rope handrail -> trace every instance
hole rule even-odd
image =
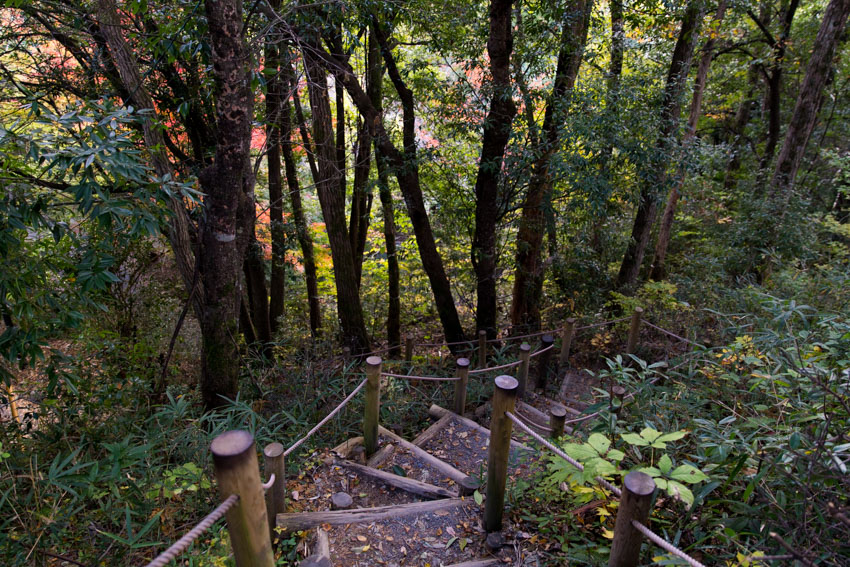
[[[553,344],[549,346],[534,352],[529,355],[529,358],[532,358],[554,348],[555,344]]]
[[[263,490],[266,492],[273,486],[276,480],[276,476],[274,472],[270,476],[268,481],[262,485]]]
[[[454,346],[467,344],[473,346],[475,345],[476,341],[473,339],[469,339],[467,340],[451,342],[427,343],[415,343],[414,346],[419,347],[435,347]]]
[[[528,434],[538,442],[579,470],[584,472],[584,466],[538,434],[532,430],[518,417],[513,413],[509,412],[505,412],[506,416],[521,429]],[[621,495],[621,490],[599,475],[594,480],[604,488],[608,490],[619,498]]]
[[[704,564],[693,558],[683,551],[674,546],[656,534],[646,526],[640,522],[633,519],[630,524],[645,536],[651,541],[666,551],[679,557],[686,561],[692,567],[706,567]]]
[[[148,564],[146,567],[164,567],[179,555],[185,551],[197,538],[222,517],[238,502],[240,496],[233,494],[226,499],[209,514],[205,517],[193,528]]]
[[[460,380],[460,377],[443,377],[427,376],[405,375],[401,374],[381,372],[381,376],[391,377],[393,378],[411,380],[436,381],[455,381]]]
[[[575,329],[576,332],[589,329],[610,325],[629,320],[632,318],[628,316],[615,319],[586,325],[577,327]]]
[[[474,374],[487,372],[496,370],[500,370],[520,365],[523,362],[520,360],[493,367],[487,367],[478,369],[470,370],[469,375]]]
[[[315,426],[304,436],[283,452],[286,457],[313,435],[342,409],[367,383],[367,379],[363,379],[359,385],[331,412]]]
[[[682,342],[688,343],[697,347],[701,348],[705,348],[705,346],[689,339],[680,336],[674,333],[652,323],[648,321],[643,321],[646,325]]]
[[[531,338],[548,334],[553,335],[560,333],[563,329],[562,327],[556,329],[540,331],[523,335],[509,336],[501,338],[490,339],[486,341],[487,343],[506,342],[512,341],[520,339]]]

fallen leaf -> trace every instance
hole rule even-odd
[[[368,541],[366,537],[362,535],[358,535],[357,538],[357,540],[362,542],[366,542]]]

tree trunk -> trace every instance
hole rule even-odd
[[[511,21],[512,0],[492,0],[489,9],[489,28],[488,51],[492,81],[492,92],[489,111],[484,126],[481,155],[475,186],[476,207],[475,214],[475,227],[472,245],[472,262],[477,278],[477,306],[476,323],[477,329],[486,331],[489,338],[495,338],[497,332],[496,321],[497,317],[496,272],[497,262],[496,239],[496,227],[499,211],[499,184],[502,177],[502,164],[516,110],[511,94],[510,61],[513,44]]]
[[[282,90],[285,84],[282,79],[279,48],[270,36],[266,39],[264,70],[267,79],[266,106],[266,121],[268,178],[270,229],[272,252],[270,280],[269,322],[272,333],[277,330],[279,318],[284,314],[286,273],[285,266],[285,233],[283,219],[283,182],[281,168],[281,139],[280,120]],[[280,5],[280,0],[272,0],[271,5],[277,9]]]
[[[747,92],[736,113],[732,129],[731,154],[724,176],[724,190],[731,191],[737,184],[737,173],[741,166],[741,156],[744,146],[743,141],[745,129],[750,120],[753,107],[756,103],[755,96],[755,90],[758,79],[758,70],[753,63],[748,72],[748,80],[749,86]]]
[[[629,244],[620,268],[617,279],[617,288],[633,284],[637,279],[656,215],[659,189],[666,184],[669,156],[670,140],[678,127],[681,110],[681,101],[692,59],[695,44],[703,15],[704,0],[690,0],[685,11],[671,61],[664,90],[660,120],[660,131],[655,147],[656,157],[650,162],[651,169],[645,177],[649,180],[642,188]]]
[[[365,122],[361,122],[358,129],[357,142],[357,148],[355,153],[354,174],[349,229],[349,238],[354,256],[354,262],[358,287],[360,286],[366,239],[370,218],[372,199],[372,193],[369,183],[369,177],[371,162],[371,136]]]
[[[551,158],[560,145],[559,131],[567,96],[574,86],[582,62],[592,4],[592,0],[574,0],[567,8],[563,25],[553,90],[546,107],[538,157],[532,167],[532,175],[523,204],[517,239],[516,267],[512,298],[511,316],[512,328],[518,332],[523,329],[537,329],[540,321],[538,305],[542,288],[543,270],[540,257],[543,238],[546,228],[544,206],[551,201],[552,183],[549,170]]]
[[[253,103],[247,66],[248,55],[243,36],[242,3],[235,0],[209,1],[205,3],[212,53],[213,70],[217,88],[216,111],[217,124],[216,149],[213,163],[202,171],[199,178],[205,196],[204,203],[206,215],[202,236],[202,272],[205,282],[201,331],[203,344],[201,392],[205,405],[209,408],[221,405],[225,397],[233,399],[238,391],[239,363],[238,350],[234,338],[238,331],[239,305],[242,293],[241,270],[243,252],[239,245],[246,239],[246,226],[240,226],[240,216],[244,219],[245,208],[254,205],[246,194],[253,191],[253,179],[249,160]]]
[[[676,180],[668,198],[661,220],[652,264],[649,278],[653,280],[661,280],[665,278],[665,264],[675,213],[681,190],[684,184],[686,172],[684,166],[680,166]],[[714,54],[714,49],[716,42],[716,36],[712,35],[705,42],[698,67],[686,130],[683,136],[682,146],[687,148],[694,138],[698,121],[701,114],[701,108],[709,71]],[[726,0],[720,0],[713,21],[715,25],[719,26],[725,16],[726,6]]]
[[[279,114],[281,146],[290,201],[298,239],[301,250],[307,291],[311,334],[314,338],[319,336],[321,329],[321,307],[319,299],[317,271],[314,257],[313,242],[306,220],[301,199],[301,192],[292,145],[292,112],[288,96],[284,96],[281,101],[281,110]],[[297,97],[297,85],[295,85],[290,61],[288,55],[283,58],[281,69],[283,85],[291,85],[293,99]],[[312,156],[312,150],[305,146],[308,156]],[[311,171],[315,168],[315,164],[311,164]],[[306,138],[306,126],[304,134]]]
[[[827,83],[837,45],[844,30],[850,11],[850,0],[831,0],[824,13],[823,19],[815,41],[813,49],[786,134],[770,184],[770,197],[776,204],[778,214],[783,214],[788,203],[800,162],[817,119],[817,115],[821,105],[824,87]]]
[[[309,48],[303,51],[308,81],[308,88],[312,113],[313,135],[319,176],[317,191],[330,243],[337,297],[337,310],[342,332],[343,343],[351,348],[353,354],[357,355],[369,351],[369,341],[363,318],[352,253],[347,231],[345,213],[345,196],[338,191],[340,186],[336,147],[334,141],[326,72]]]
[[[271,327],[268,292],[266,284],[265,268],[262,247],[256,238],[255,227],[251,225],[249,241],[244,257],[244,263],[243,267],[249,302],[251,317],[258,341],[262,344],[262,353],[268,358],[272,358],[271,343]]]

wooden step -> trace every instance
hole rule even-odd
[[[337,463],[356,472],[361,475],[370,477],[411,493],[428,499],[453,498],[458,496],[457,492],[452,491],[410,478],[404,477],[391,473],[355,463],[345,460],[339,460]]]
[[[477,430],[489,437],[490,433],[490,430],[475,422],[469,419],[459,415],[449,410],[434,404],[429,408],[429,414],[435,417],[441,418],[448,415],[469,427]],[[511,443],[512,447],[531,452],[532,450],[530,447],[512,438]]]
[[[310,529],[325,524],[334,525],[351,524],[367,522],[374,522],[390,518],[395,518],[450,509],[470,503],[470,499],[452,498],[406,504],[349,510],[341,510],[277,514],[276,523],[278,527],[288,531],[297,531]]]

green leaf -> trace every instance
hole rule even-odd
[[[480,506],[483,502],[483,496],[477,489],[473,494],[473,498],[476,503],[476,504]]]
[[[671,478],[691,484],[693,484],[707,480],[709,479],[702,471],[690,465],[685,464],[678,467],[670,474]]]
[[[640,436],[650,443],[654,442],[662,436],[662,434],[653,428],[647,427],[640,432]]]
[[[621,434],[621,438],[625,441],[631,445],[636,446],[647,446],[650,444],[645,439],[638,435],[633,433],[627,433],[625,434]]]
[[[657,464],[660,471],[665,474],[669,472],[672,467],[672,461],[670,457],[665,453],[659,460]]]
[[[625,458],[625,454],[621,451],[616,449],[612,449],[608,451],[607,456],[608,459],[619,462]]]
[[[592,433],[588,439],[587,444],[595,450],[600,456],[605,455],[608,450],[610,446],[610,440],[603,435],[599,433]]]
[[[681,439],[687,435],[688,431],[677,431],[661,435],[657,440],[659,442],[668,442],[677,440]]]
[[[654,478],[660,477],[662,473],[658,468],[654,467],[645,467],[637,469],[637,470],[646,474]]]
[[[680,497],[679,498],[684,502],[690,506],[694,501],[694,496],[690,489],[678,482],[673,480],[669,480],[667,490],[669,495]]]
[[[407,476],[406,472],[403,468],[398,465],[393,465],[392,469],[394,474],[398,475],[399,476],[405,477]]]
[[[599,456],[598,452],[588,445],[568,444],[564,448],[565,452],[571,457],[581,462],[585,462],[591,459]]]

